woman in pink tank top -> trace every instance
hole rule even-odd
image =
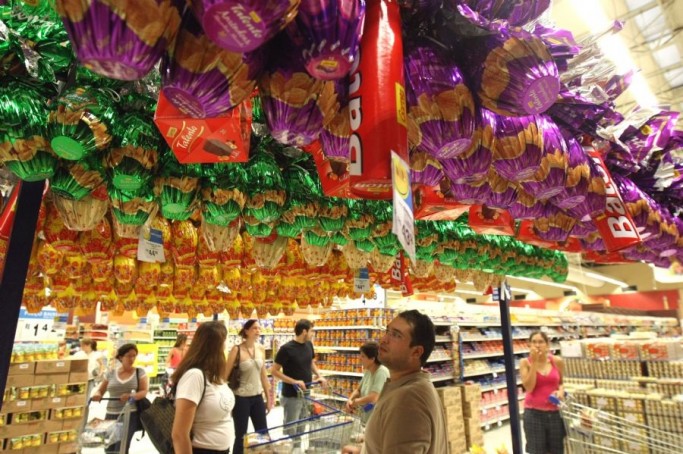
[[[530,350],[529,357],[521,360],[520,365],[520,372],[523,386],[526,392],[524,408],[524,427],[526,442],[526,452],[530,454],[563,454],[565,430],[558,407],[549,400],[552,395],[563,400],[564,394],[562,383],[564,372],[564,364],[561,358],[552,356],[549,352],[549,339],[546,333],[539,331],[534,331],[529,338]]]

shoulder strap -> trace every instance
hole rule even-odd
[[[202,374],[204,385],[203,391],[199,401],[197,405],[198,408],[200,405],[205,395],[207,384],[206,378],[203,370],[201,368],[200,370]]]
[[[139,367],[136,367],[136,387],[138,388],[140,387],[139,378]]]

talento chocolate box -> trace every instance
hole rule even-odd
[[[247,100],[224,115],[211,118],[193,118],[184,114],[167,99],[164,94],[160,93],[154,120],[158,128],[176,156],[180,163],[246,162],[249,157],[249,149],[251,134],[251,102]]]
[[[428,220],[456,220],[469,209],[469,205],[462,204],[448,194],[443,192],[443,188],[436,186],[432,187],[420,185],[414,188],[413,193],[415,203],[414,210],[414,215],[415,219]]]
[[[468,219],[470,227],[478,234],[487,234],[513,236],[515,232],[514,220],[510,214],[505,210],[496,210],[480,205],[472,205],[469,210],[469,215]]]
[[[331,197],[349,198],[354,199],[359,198],[350,191],[350,178],[349,167],[347,163],[329,160],[324,154],[320,141],[316,141],[305,147],[304,150],[312,155],[314,159],[323,191],[326,196]]]

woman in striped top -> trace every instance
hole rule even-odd
[[[99,402],[106,391],[110,397],[119,400],[109,400],[107,406],[106,419],[117,419],[129,399],[138,400],[145,398],[147,394],[149,383],[144,369],[133,367],[139,350],[134,344],[125,344],[117,350],[116,358],[121,365],[110,370],[92,397],[92,401]],[[135,405],[131,409],[131,415],[128,430],[126,454],[128,453],[134,433],[142,429]],[[106,448],[108,453],[118,453],[120,449],[120,442]]]

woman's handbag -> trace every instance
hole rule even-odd
[[[237,348],[238,348],[236,360],[232,370],[228,378],[228,386],[233,390],[239,389],[240,383],[240,347],[238,344]]]
[[[142,398],[144,399],[136,400],[135,402],[138,415],[142,415],[141,414],[152,406],[152,404],[147,397]],[[139,389],[139,368],[136,368],[136,373],[137,385]]]

